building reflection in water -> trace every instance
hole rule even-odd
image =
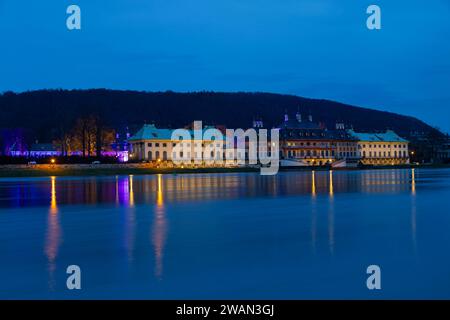
[[[361,173],[361,181],[360,188],[356,191],[360,191],[370,193],[384,193],[389,192],[394,193],[401,192],[405,192],[410,190],[410,184],[409,180],[410,176],[409,170],[393,170],[381,169],[379,170],[370,170]]]
[[[120,190],[124,190],[126,195],[125,200],[127,204],[125,211],[126,216],[125,219],[125,238],[124,236],[125,243],[125,247],[129,263],[133,262],[134,258],[135,231],[136,227],[136,215],[135,211],[134,190],[134,185],[133,175],[128,176],[120,181],[125,184]]]
[[[164,203],[176,203],[189,201],[215,200],[286,196],[295,195],[301,195],[317,197],[327,194],[336,195],[342,193],[416,193],[416,184],[414,177],[418,172],[407,170],[370,170],[338,174],[321,171],[281,173],[272,177],[262,177],[257,174],[218,174],[183,176],[164,175]],[[124,207],[133,207],[139,203],[153,204],[157,195],[155,191],[155,177],[118,176],[112,179],[95,178],[77,179],[64,179],[58,180],[58,186],[62,191],[58,196],[58,205],[89,204],[102,204],[109,203]],[[44,205],[48,205],[48,185],[41,182],[27,182],[26,188],[21,184],[15,188],[6,191],[0,190],[0,200],[2,205],[11,207]],[[330,186],[330,177],[334,182]],[[46,197],[40,197],[41,192]]]
[[[416,252],[417,246],[416,231],[417,233],[417,223],[416,218],[417,220],[416,214],[417,216],[416,199],[416,187],[415,174],[415,170],[413,167],[411,170],[411,226],[412,238],[413,248],[414,252]]]
[[[166,238],[167,228],[166,213],[164,204],[163,179],[161,174],[157,174],[157,184],[156,205],[154,213],[154,217],[152,235],[152,242],[154,250],[155,258],[155,277],[158,279],[162,279],[163,271],[163,251]]]
[[[311,234],[312,250],[315,255],[316,252],[317,230],[317,209],[316,196],[315,175],[315,171],[313,170],[311,174],[311,196],[312,194],[311,201]]]
[[[51,177],[51,184],[50,205],[48,214],[45,247],[45,254],[47,258],[48,267],[49,275],[49,289],[54,292],[55,289],[55,281],[56,259],[61,241],[61,228],[59,218],[59,212],[57,204],[56,181],[56,177]]]
[[[312,174],[312,185],[311,183],[312,187],[311,186],[312,191],[311,192],[313,197],[317,196],[316,195],[316,185],[315,176],[315,172],[313,169]]]
[[[328,222],[328,229],[329,249],[331,254],[335,253],[334,252],[334,197],[333,176],[333,172],[334,171],[330,170],[329,175],[329,201]]]
[[[119,193],[119,178],[117,175],[115,178],[115,202],[116,206],[119,206],[120,202]]]
[[[329,191],[330,199],[332,199],[334,195],[333,180],[333,172],[334,171],[330,170],[329,175]]]
[[[124,247],[127,251],[129,260],[133,261],[133,252],[136,240],[138,223],[136,205],[143,204],[154,206],[151,234],[151,243],[155,258],[155,275],[161,278],[163,271],[163,248],[166,242],[167,232],[167,205],[192,201],[196,202],[208,200],[241,199],[297,195],[307,197],[311,205],[311,226],[310,235],[313,252],[318,244],[322,209],[323,204],[328,205],[327,214],[327,233],[329,251],[333,252],[336,248],[335,226],[337,209],[336,204],[337,196],[343,193],[408,193],[411,197],[411,217],[408,221],[408,226],[411,230],[413,241],[416,241],[416,187],[417,170],[407,170],[372,170],[353,172],[321,171],[282,173],[273,177],[262,177],[257,174],[201,174],[189,176],[183,175],[176,176],[162,175],[142,177],[131,176],[119,176],[114,179],[103,179],[93,178],[80,180],[61,179],[51,178],[50,206],[48,214],[48,227],[46,235],[45,252],[49,264],[53,269],[61,239],[61,230],[59,222],[59,207],[63,205],[101,203],[112,203],[124,209]],[[38,184],[33,181],[33,192],[46,194],[42,203],[48,206],[48,184]],[[20,194],[21,199],[31,198],[31,194]],[[15,200],[19,196],[13,195],[9,201]],[[36,200],[30,200],[31,204],[36,205]],[[61,191],[57,195],[57,186]],[[38,197],[33,194],[33,199]],[[14,203],[10,206],[18,206]]]
[[[134,194],[133,177],[133,175],[130,175],[129,178],[129,207],[134,207],[135,203]]]

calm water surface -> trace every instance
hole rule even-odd
[[[314,172],[291,172],[269,177],[253,173],[91,177],[64,177],[0,179],[0,298],[157,298],[161,299],[230,298],[281,298],[290,299],[315,298],[450,298],[450,169],[393,170]],[[366,288],[366,267],[372,264],[380,265],[382,274],[382,291],[373,292]],[[82,291],[66,290],[66,267],[73,264],[80,265],[82,272]]]

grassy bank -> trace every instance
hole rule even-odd
[[[156,174],[178,174],[201,173],[217,173],[240,172],[258,172],[260,169],[250,168],[200,168],[196,169],[186,168],[155,168],[143,165],[135,165],[131,164],[129,165],[48,165],[22,166],[18,165],[0,166],[0,177],[33,177],[56,176],[94,176],[117,175],[133,175]]]
[[[100,165],[37,165],[33,166],[21,165],[4,165],[0,166],[0,177],[33,177],[56,176],[94,176],[117,175],[133,175],[156,174],[184,174],[207,173],[228,173],[251,172],[259,172],[260,170],[256,168],[199,168],[195,169],[189,168],[157,168],[151,167],[145,164],[104,164]],[[423,168],[423,169],[442,168],[450,168],[449,164],[444,165],[418,165],[385,166],[354,168],[338,168],[332,170],[369,170],[392,169]],[[329,170],[329,167],[296,167],[294,168],[280,168],[280,171],[286,172],[293,171]]]

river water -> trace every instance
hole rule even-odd
[[[47,299],[132,299],[333,299],[450,298],[450,169],[393,169],[387,170],[292,172],[282,172],[275,176],[261,176],[257,173],[82,177],[11,178],[0,179],[0,298]],[[366,283],[368,265],[378,265],[381,271],[381,290],[368,290]],[[68,265],[78,265],[81,271],[81,290],[67,290]]]

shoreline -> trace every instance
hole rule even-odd
[[[216,168],[155,168],[145,164],[105,164],[93,165],[71,164],[65,165],[0,165],[0,178],[35,177],[62,176],[100,176],[123,175],[141,175],[164,174],[184,174],[219,173],[241,173],[260,172],[259,168],[250,167]],[[319,171],[328,171],[330,170],[337,171],[373,170],[392,169],[412,169],[410,168],[425,169],[450,168],[450,164],[428,164],[424,165],[404,165],[343,168],[317,167],[288,167],[280,168],[280,172]]]

